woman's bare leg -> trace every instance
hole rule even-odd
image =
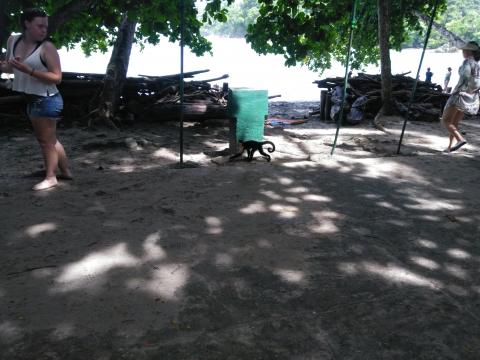
[[[450,151],[451,148],[453,143],[454,136],[451,134],[449,134],[449,140],[448,149],[447,147],[448,151]]]
[[[57,179],[55,173],[59,160],[59,156],[56,147],[57,140],[56,137],[56,120],[49,118],[40,117],[31,119],[35,136],[40,146],[44,160],[45,168],[45,179],[33,187],[34,190],[44,190],[53,187],[57,185]]]
[[[451,131],[449,127],[450,124],[452,123],[455,116],[455,108],[453,107],[447,107],[449,108],[445,108],[442,117],[442,123],[449,133],[449,142],[447,150],[450,151],[453,142],[454,136]]]
[[[68,159],[66,155],[66,153],[63,146],[57,138],[57,142],[55,144],[55,148],[57,152],[58,156],[58,166],[60,170],[61,175],[66,178],[71,178],[73,177],[71,171],[69,170],[68,163]]]
[[[458,111],[455,115],[453,123],[457,130],[458,132],[458,127],[459,123],[464,117],[464,113],[460,111]],[[462,135],[461,138],[463,140],[465,140]]]

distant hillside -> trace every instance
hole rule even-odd
[[[224,23],[215,23],[211,25],[208,25],[203,28],[203,33],[206,35],[217,35],[227,37],[244,37],[246,33],[248,25],[254,22],[259,13],[257,0],[238,0],[229,8],[228,17],[228,21]]]
[[[480,42],[480,0],[448,0],[448,7],[446,12],[436,19],[436,22],[444,26],[444,27],[467,41],[472,40]],[[410,40],[404,45],[407,47],[422,47],[423,45],[426,27],[424,25],[424,30],[422,34],[414,33],[410,33]],[[446,40],[439,33],[434,30],[431,35],[429,43],[429,48],[435,48],[446,44]]]

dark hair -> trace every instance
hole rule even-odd
[[[476,51],[473,51],[473,54],[474,60],[478,62],[479,60],[480,62],[480,50]]]
[[[47,17],[47,13],[44,11],[38,8],[30,8],[23,11],[20,17],[20,24],[22,31],[25,31],[26,29],[25,25],[25,21],[27,21],[31,22],[34,18],[39,17]]]

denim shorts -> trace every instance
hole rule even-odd
[[[60,118],[60,115],[63,108],[63,99],[60,93],[50,96],[45,96],[27,95],[27,106],[26,110],[27,114],[30,118],[39,117],[55,118],[56,119]]]

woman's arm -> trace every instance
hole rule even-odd
[[[54,45],[50,42],[45,42],[42,47],[42,51],[40,55],[45,62],[47,66],[48,71],[40,71],[33,68],[26,64],[15,59],[11,59],[9,63],[20,71],[21,71],[34,77],[37,79],[47,83],[59,84],[62,79],[62,74],[61,70],[60,59],[57,50]]]
[[[465,60],[462,65],[459,69],[459,79],[457,84],[454,90],[454,92],[460,91],[464,91],[468,86],[468,80],[471,75],[471,68],[469,63],[468,60]]]
[[[1,72],[10,73],[14,72],[12,66],[8,63],[7,59],[4,61],[0,61],[0,68]],[[11,45],[13,38],[14,37],[10,36],[7,41],[6,57],[8,57],[10,52],[11,46],[13,45]]]

